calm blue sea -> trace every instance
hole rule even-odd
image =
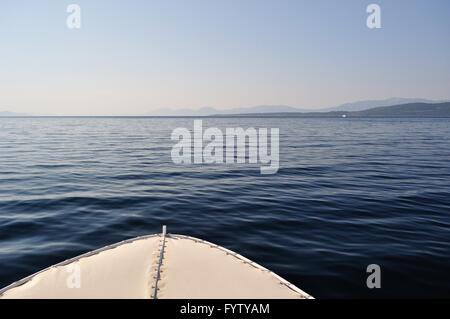
[[[348,119],[239,118],[204,119],[204,127],[276,127],[280,129],[280,171],[274,175],[260,175],[259,165],[174,165],[169,154],[174,143],[170,137],[173,128],[182,127],[193,129],[193,118],[0,118],[0,287],[60,261],[127,238],[159,232],[163,224],[168,225],[168,231],[198,237],[229,248],[267,267],[316,297],[450,297],[450,119]],[[366,266],[377,263],[382,268],[381,289],[370,290],[366,286]]]

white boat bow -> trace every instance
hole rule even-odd
[[[254,262],[230,250],[203,240],[183,235],[167,234],[163,227],[163,233],[134,238],[87,253],[50,267],[14,283],[0,291],[0,298],[70,299],[75,298],[135,298],[158,299],[166,298],[195,299],[218,299],[223,298],[242,299],[246,298],[259,299],[312,299],[310,295],[274,273]]]

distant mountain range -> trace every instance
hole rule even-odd
[[[356,111],[350,112],[346,116],[353,117],[417,117],[421,118],[426,117],[450,117],[450,102],[445,102],[443,103],[412,103],[390,106],[386,106],[373,108],[361,111]]]
[[[401,98],[396,97],[387,99],[379,100],[367,100],[348,103],[333,107],[322,109],[319,111],[360,111],[378,107],[387,106],[416,103],[437,103],[448,102],[448,100],[435,100],[420,98]]]
[[[145,115],[152,116],[207,116],[214,115],[239,114],[243,113],[247,114],[252,113],[266,113],[289,112],[305,112],[309,110],[305,109],[302,109],[290,106],[282,105],[263,105],[259,106],[243,107],[238,108],[234,108],[223,110],[216,109],[211,107],[204,107],[196,110],[188,109],[159,109]]]
[[[236,108],[221,110],[209,107],[205,107],[197,110],[185,109],[162,109],[143,115],[146,116],[217,116],[221,117],[228,116],[249,116],[253,115],[262,116],[300,116],[304,117],[337,116],[345,115],[350,117],[359,116],[428,116],[445,117],[449,116],[447,108],[448,101],[424,99],[422,98],[392,98],[381,100],[370,100],[347,103],[337,106],[317,110],[305,109],[284,105],[266,105]],[[33,116],[29,114],[10,112],[0,112],[0,117],[10,117]]]
[[[443,103],[412,103],[388,106],[377,107],[359,111],[340,111],[318,112],[289,112],[267,113],[261,113],[257,114],[253,113],[247,114],[221,115],[216,115],[220,117],[299,117],[334,117],[357,118],[379,117],[394,118],[408,117],[427,118],[450,118],[450,102],[445,102]]]
[[[392,98],[379,100],[368,100],[353,102],[331,107],[316,110],[305,108],[301,108],[284,105],[265,105],[246,107],[234,108],[223,110],[216,109],[211,107],[205,107],[197,110],[185,109],[160,109],[145,115],[152,116],[199,116],[222,115],[250,114],[273,113],[281,113],[314,112],[350,111],[361,111],[376,107],[397,105],[415,103],[430,103],[428,104],[447,102],[446,100],[435,100],[420,98],[400,98],[396,97]]]
[[[18,113],[6,111],[0,111],[0,117],[6,117],[23,116],[27,116],[27,114],[22,113]]]

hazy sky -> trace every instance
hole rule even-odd
[[[152,110],[163,108],[196,108],[207,106],[222,108],[268,104],[282,104],[306,108],[319,108],[356,100],[400,97],[450,98],[450,0],[398,0],[381,1],[347,0],[343,1],[231,0],[177,1],[51,0],[1,0],[0,8],[0,110],[43,114],[88,115],[151,114]],[[366,27],[366,6],[371,3],[380,4],[382,12],[382,28],[371,30]],[[74,2],[81,6],[82,27],[78,30],[66,27],[66,7]]]

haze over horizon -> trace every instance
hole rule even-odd
[[[263,4],[257,0],[216,2],[201,0],[187,3],[180,1],[85,1],[18,1],[6,0],[0,6],[0,35],[2,42],[0,53],[0,111],[35,114],[68,115],[134,115],[149,114],[165,108],[195,110],[205,106],[221,109],[261,105],[283,105],[316,110],[359,100],[377,100],[397,96],[426,98],[436,100],[450,100],[450,42],[447,37],[450,30],[450,2],[444,0],[426,1],[352,1],[341,3],[294,1],[270,1]],[[366,27],[366,6],[371,3],[380,4],[382,14],[382,29],[371,30]],[[68,29],[66,25],[66,6],[75,2],[81,6],[82,29]]]

